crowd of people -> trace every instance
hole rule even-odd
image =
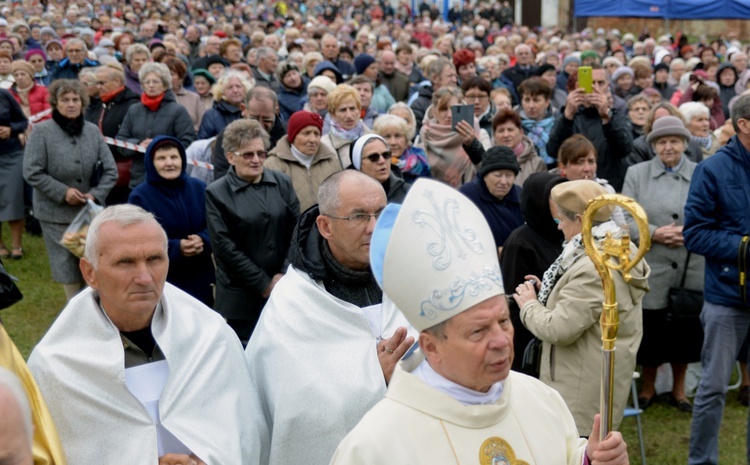
[[[136,448],[162,463],[288,463],[301,457],[316,464],[385,462],[392,441],[409,457],[431,440],[427,435],[414,439],[414,451],[401,444],[410,433],[382,426],[397,417],[417,426],[427,420],[410,414],[411,408],[461,426],[430,432],[460,441],[448,450],[460,464],[480,447],[460,428],[497,428],[500,442],[481,447],[532,463],[625,463],[628,457],[619,434],[598,441],[600,319],[604,297],[596,268],[584,251],[581,220],[588,201],[602,194],[621,193],[636,200],[648,214],[651,250],[626,280],[614,272],[620,314],[614,426],[619,426],[637,364],[644,371],[638,401],[644,410],[657,401],[657,367],[670,363],[674,382],[666,400],[678,410],[693,415],[689,464],[718,463],[718,431],[733,360],[743,362],[742,403],[750,400],[750,378],[747,374],[748,292],[745,285],[750,229],[750,112],[748,50],[734,34],[693,44],[688,37],[587,28],[579,33],[514,26],[508,1],[451,7],[446,21],[434,5],[366,1],[239,3],[123,1],[25,2],[0,7],[0,221],[9,223],[10,243],[0,238],[0,259],[23,259],[23,223],[40,225],[54,281],[62,285],[69,303],[29,360],[70,464],[133,457]],[[509,409],[531,409],[540,421],[552,414],[568,446],[556,449],[527,441],[535,423],[499,421]],[[597,211],[592,232],[598,244],[606,237],[641,239],[635,219],[619,207]],[[60,242],[76,216],[90,201],[108,207],[90,227],[82,260]],[[138,381],[121,382],[140,365],[139,375],[159,379],[160,418],[132,414]],[[674,305],[673,288],[704,295],[703,312],[690,314]],[[701,361],[704,369],[693,405],[685,392],[686,364]],[[88,419],[94,414],[118,424],[104,435]],[[552,405],[545,414],[527,404],[532,392]],[[104,452],[88,442],[97,434],[118,445]],[[530,365],[523,352],[538,347],[542,357]],[[142,428],[151,421],[158,425],[158,441]],[[201,427],[191,428],[190,416],[203,417],[211,410]],[[529,391],[510,399],[511,383]],[[470,345],[487,355],[472,362]],[[221,428],[233,428],[236,437],[222,438]],[[483,251],[483,259],[455,262]],[[118,442],[132,427],[142,432]],[[371,432],[385,443],[367,444]],[[440,411],[441,401],[458,402]]]

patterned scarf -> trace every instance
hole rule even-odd
[[[561,254],[544,274],[542,280],[542,286],[537,298],[540,303],[546,306],[549,296],[559,278],[567,272],[585,253],[581,232],[564,244],[564,248]],[[592,228],[592,232],[596,246],[599,248],[607,233],[611,233],[613,238],[620,238],[623,230],[612,221],[608,221]]]
[[[347,130],[340,126],[335,120],[331,119],[330,133],[337,137],[341,138],[350,142],[352,142],[356,140],[364,134],[366,128],[365,127],[361,120],[357,124],[354,128]]]
[[[710,135],[706,137],[691,136],[691,140],[695,141],[703,148],[707,150],[711,147],[712,139]]]
[[[522,119],[522,126],[527,136],[534,144],[540,157],[543,159],[546,164],[555,164],[555,159],[547,154],[546,146],[555,120],[553,116],[549,116],[540,120],[526,119]]]

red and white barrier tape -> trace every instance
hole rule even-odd
[[[146,153],[146,148],[132,143],[120,140],[105,136],[102,136],[107,144],[132,150],[142,153]],[[192,165],[213,171],[214,167],[212,164],[205,162],[194,160],[188,160],[187,162]]]
[[[30,116],[28,119],[29,123],[33,124],[37,122],[46,117],[52,113],[52,109],[48,109]]]

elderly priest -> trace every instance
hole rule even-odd
[[[218,314],[184,292],[166,282],[168,267],[167,236],[152,214],[132,205],[118,205],[102,210],[91,223],[80,269],[89,286],[70,301],[31,355],[29,366],[48,404],[70,464],[188,465],[255,464],[259,461],[259,430],[252,430],[247,419],[257,414],[247,394],[250,382],[239,340]]]
[[[492,234],[481,213],[474,204],[457,191],[434,181],[422,179],[414,183],[402,206],[389,204],[377,224],[371,246],[371,261],[374,273],[383,289],[419,331],[420,350],[401,362],[394,373],[386,397],[372,409],[339,445],[332,463],[349,465],[405,463],[549,465],[628,464],[627,448],[619,432],[613,432],[599,443],[599,417],[594,418],[590,441],[580,438],[572,416],[558,393],[537,380],[510,370],[513,358],[513,332]]]

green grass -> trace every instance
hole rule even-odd
[[[41,338],[64,306],[65,300],[62,286],[52,281],[43,241],[41,238],[24,235],[25,258],[21,260],[4,260],[8,271],[20,279],[19,285],[25,298],[13,307],[0,312],[0,317],[20,351],[27,357],[35,345]],[[684,465],[687,461],[687,455],[691,416],[678,411],[662,400],[648,409],[642,416],[647,462],[653,465]],[[720,459],[722,464],[737,465],[747,463],[746,458],[745,434],[748,414],[746,408],[739,404],[736,391],[730,391],[720,436]],[[629,446],[630,464],[641,465],[635,418],[626,418],[620,428]],[[3,224],[3,237],[9,242],[8,226]]]

